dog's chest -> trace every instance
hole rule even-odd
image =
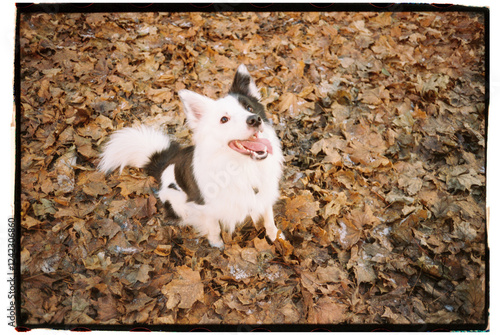
[[[272,175],[272,170],[268,169],[264,162],[255,163],[250,161],[245,164],[228,163],[225,162],[221,163],[206,164],[197,174],[198,185],[203,196],[208,201],[222,198],[226,199],[229,203],[244,202],[249,204],[262,198],[276,187],[276,177]]]
[[[250,174],[240,173],[242,174],[235,175],[228,179],[226,183],[220,183],[224,179],[212,179],[212,183],[219,182],[219,189],[218,196],[230,199],[233,199],[237,202],[242,202],[251,203],[252,201],[257,201],[261,198],[273,188],[273,180],[268,175],[263,173],[257,174]],[[216,178],[217,174],[213,174]]]

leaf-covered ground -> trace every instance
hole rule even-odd
[[[26,325],[49,324],[133,325],[182,324],[478,324],[485,323],[486,290],[485,135],[485,25],[482,13],[439,12],[215,13],[37,13],[20,15],[20,144],[22,228],[21,247],[21,322]],[[259,87],[282,142],[286,160],[280,200],[275,206],[277,224],[287,238],[270,245],[263,230],[247,222],[232,236],[224,235],[225,250],[212,248],[189,227],[181,228],[164,220],[162,207],[153,194],[158,184],[140,170],[130,169],[106,177],[96,170],[100,145],[113,130],[138,123],[157,125],[183,143],[190,143],[190,135],[176,91],[187,88],[215,98],[226,93],[238,64],[247,64]]]

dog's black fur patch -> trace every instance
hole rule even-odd
[[[177,183],[181,188],[188,196],[187,201],[192,201],[197,204],[204,205],[205,203],[197,183],[194,176],[193,165],[194,146],[190,146],[183,149],[172,159],[171,164],[175,164],[174,172]]]
[[[243,107],[244,108],[252,113],[253,113],[261,117],[264,122],[269,122],[269,121],[266,116],[265,108],[257,99],[252,96],[241,95],[241,94],[230,93],[230,95],[234,96]]]
[[[179,191],[179,189],[175,183],[170,183],[168,187],[168,188],[173,189]]]
[[[180,218],[175,211],[169,201],[167,201],[164,203],[164,207],[166,211],[166,217],[169,219],[175,220],[179,220]]]
[[[266,115],[265,108],[259,101],[257,97],[253,96],[250,89],[251,79],[249,75],[237,71],[234,78],[232,85],[229,91],[229,95],[235,97],[242,106],[247,110],[260,116],[264,122],[268,122]]]
[[[234,77],[234,79],[231,87],[229,91],[229,94],[238,94],[250,97],[251,96],[252,96],[250,89],[251,78],[249,75],[240,73],[241,72],[237,71]]]
[[[172,141],[169,147],[163,151],[154,153],[150,158],[149,162],[144,168],[147,174],[154,177],[158,182],[161,182],[161,176],[164,170],[167,166],[171,164],[170,160],[182,150],[182,149],[178,143]]]
[[[161,183],[161,176],[165,169],[171,164],[175,164],[174,171],[175,179],[177,184],[187,195],[187,201],[192,201],[203,206],[204,200],[195,179],[193,169],[193,160],[194,146],[190,146],[185,148],[180,147],[179,143],[172,141],[168,149],[154,153],[151,157],[149,162],[144,168],[148,175],[153,176],[157,181]]]

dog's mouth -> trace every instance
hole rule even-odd
[[[255,135],[250,138],[245,140],[233,140],[228,143],[229,147],[234,150],[242,154],[251,156],[251,158],[258,160],[264,159],[273,152],[272,147],[270,141],[264,138],[259,138]]]

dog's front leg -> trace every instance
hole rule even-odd
[[[277,236],[278,230],[276,226],[274,221],[274,217],[273,208],[269,207],[264,214],[264,226],[266,230],[266,232],[269,238],[274,242]],[[285,239],[284,235],[281,233],[279,237],[282,239]]]
[[[218,220],[210,218],[207,218],[205,222],[206,223],[207,233],[207,238],[209,242],[212,247],[216,247],[221,249],[224,247],[224,243],[221,237],[221,229]]]

